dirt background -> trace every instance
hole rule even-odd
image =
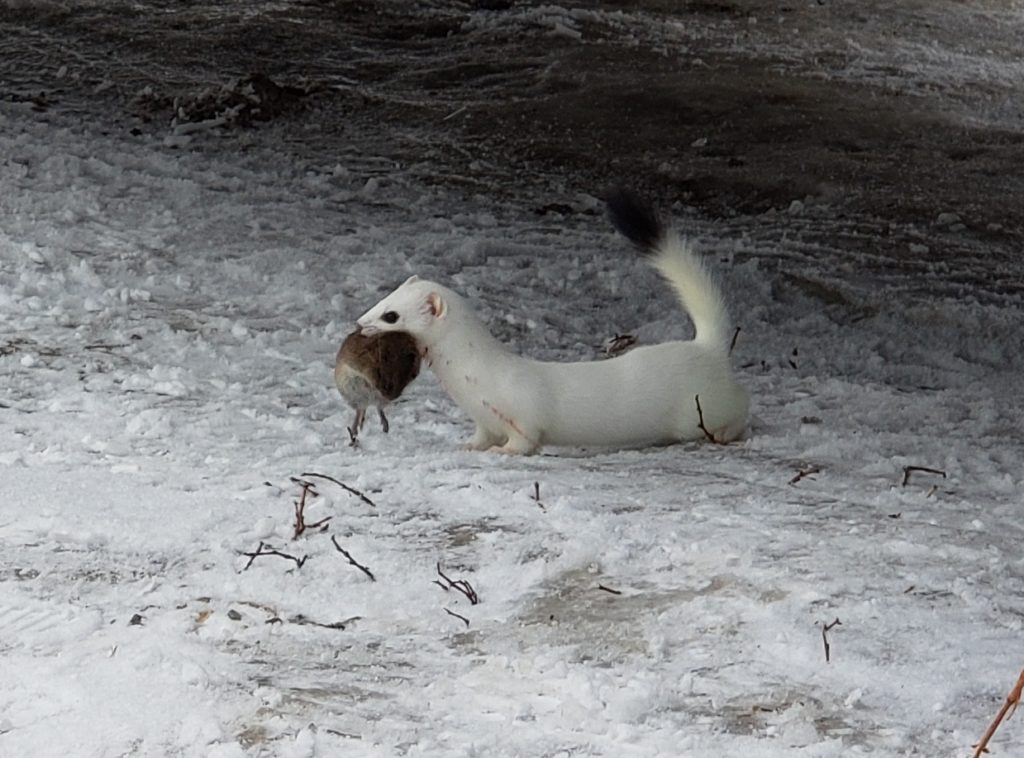
[[[1020,261],[1024,107],[1009,76],[986,69],[988,61],[1005,61],[1010,74],[1019,46],[1020,17],[999,2],[915,3],[761,2],[756,0],[600,2],[559,6],[499,0],[424,2],[339,1],[312,3],[0,3],[0,98],[31,103],[42,113],[74,114],[156,140],[177,126],[235,112],[212,149],[244,149],[246,139],[274,139],[299,157],[366,151],[403,165],[422,178],[481,194],[531,203],[537,213],[595,213],[570,199],[580,192],[598,196],[611,185],[627,184],[709,219],[768,218],[763,234],[790,235],[878,254],[877,266],[926,267],[932,257],[964,264],[964,278],[991,278],[992,291],[1017,297],[1023,290]]]

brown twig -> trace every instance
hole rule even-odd
[[[698,395],[695,396],[695,400],[698,414],[698,427],[704,434],[707,440],[715,444],[721,444],[710,430],[706,427],[702,407]]]
[[[475,590],[469,582],[465,580],[452,580],[442,572],[440,562],[436,566],[437,573],[444,582],[435,580],[434,583],[441,587],[446,591],[454,589],[464,595],[470,601],[471,605],[476,605],[480,602],[479,597]]]
[[[630,334],[616,334],[605,343],[604,351],[607,356],[613,356],[623,352],[637,343],[637,336]]]
[[[734,333],[729,346],[728,354],[732,355],[731,354],[736,346],[741,329],[741,327],[737,326],[734,331]]]
[[[1020,702],[1024,688],[1024,671],[1022,671],[1015,685],[1007,697],[1000,710],[977,745],[972,758],[979,758],[983,753],[987,753],[987,746],[990,740],[1004,719],[1013,714]]]
[[[947,472],[937,469],[928,467],[912,465],[908,465],[903,468],[903,477],[901,486],[905,487],[909,483],[912,473],[915,472],[927,473],[941,476],[943,479],[947,478]]]
[[[795,485],[803,479],[812,477],[814,474],[818,473],[822,470],[813,464],[803,469],[800,469],[794,477],[789,480],[788,484]]]
[[[273,548],[261,541],[255,552],[242,552],[239,554],[249,557],[247,564],[243,567],[242,571],[248,570],[254,562],[256,558],[266,556],[276,556],[290,560],[296,563],[296,568],[301,568],[309,557],[307,554],[301,558],[281,552]]]
[[[542,511],[546,511],[545,505],[541,502],[540,497],[540,485],[538,481],[534,481],[534,493],[530,496],[537,504]]]
[[[371,570],[365,566],[359,563],[344,549],[340,545],[337,541],[336,537],[332,535],[331,538],[332,542],[337,550],[339,552],[347,558],[350,564],[361,570],[371,581],[376,581],[375,577]]]
[[[622,591],[611,588],[606,586],[602,584],[598,584],[596,589],[615,595],[623,595]]]
[[[316,522],[308,524],[305,521],[304,509],[305,509],[307,495],[311,494],[314,498],[319,494],[316,490],[314,484],[310,482],[292,478],[301,488],[300,499],[294,502],[295,514],[295,521],[293,539],[296,539],[304,533],[307,529],[326,528],[326,524],[330,521],[332,517],[328,516]]]
[[[303,477],[320,478],[331,482],[337,485],[346,491],[358,497],[364,502],[372,507],[376,507],[375,503],[364,494],[358,490],[345,484],[337,479],[330,476],[311,472],[302,474]]]
[[[287,622],[299,625],[312,626],[329,629],[346,630],[346,622],[334,622],[326,623],[316,621],[302,614],[298,614],[289,618]]]
[[[827,633],[836,626],[841,625],[841,622],[837,617],[832,623],[823,623],[822,630],[822,636],[826,663],[830,663],[830,645],[828,640]]]
[[[470,622],[468,618],[465,617],[446,608],[442,609],[449,615],[454,617],[463,621],[467,629],[470,625]]]

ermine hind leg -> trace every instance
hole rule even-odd
[[[389,431],[389,424],[387,419],[382,409],[378,407],[378,412],[383,432],[383,433],[387,434]]]

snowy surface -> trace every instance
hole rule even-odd
[[[712,254],[741,332],[733,358],[755,404],[749,437],[740,443],[615,452],[556,450],[521,460],[460,451],[471,427],[426,373],[392,409],[388,437],[369,420],[359,449],[347,446],[350,415],[331,383],[334,353],[356,316],[411,273],[442,279],[474,299],[499,336],[523,352],[548,359],[597,357],[606,339],[630,331],[646,342],[686,336],[688,328],[671,295],[603,222],[594,187],[567,192],[578,214],[538,216],[532,209],[567,197],[520,197],[423,179],[423,170],[376,153],[371,134],[344,153],[284,150],[288,125],[256,128],[234,141],[204,129],[189,142],[109,129],[103,113],[38,111],[16,98],[0,106],[0,756],[738,756],[967,756],[1020,671],[1024,633],[1024,441],[1022,292],[1020,259],[986,253],[942,206],[920,220],[920,252],[952,238],[949,257],[898,266],[818,241],[832,233],[869,239],[887,230],[833,217],[827,203],[714,222],[680,205],[676,214]],[[997,89],[1021,77],[1009,37],[982,49],[935,41],[920,67],[903,67],[916,50],[879,34],[859,61],[829,74],[869,81],[887,65],[885,85],[920,95],[928,78],[952,91],[983,78]],[[619,10],[588,14],[545,5],[505,17],[504,35],[546,33],[566,44],[597,44],[580,30],[597,23],[618,42],[663,45],[679,23]],[[319,477],[305,519],[329,524],[293,539],[295,476],[328,475],[369,497],[374,505]],[[1010,720],[992,742],[993,755],[1024,755],[1022,725]],[[987,93],[989,108],[961,114],[1019,132],[1024,125]],[[480,604],[436,584],[438,568],[475,588]],[[1020,31],[1024,8],[1002,2],[993,12]],[[263,543],[304,561],[242,555]],[[490,29],[497,22],[482,12],[468,23]],[[796,55],[765,42],[766,57]],[[376,578],[350,564],[331,538]]]

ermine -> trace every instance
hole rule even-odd
[[[337,387],[341,395],[356,412],[352,426],[348,429],[352,445],[356,444],[358,434],[364,424],[367,408],[372,405],[377,408],[383,431],[387,434],[390,428],[383,408],[401,395],[405,388],[418,374],[420,366],[420,355],[415,341],[408,333],[392,331],[368,335],[357,330],[346,337],[337,355],[334,374]]]
[[[747,424],[749,393],[735,381],[729,360],[730,328],[726,307],[720,289],[688,243],[664,223],[648,204],[621,190],[607,200],[611,221],[623,235],[633,242],[673,288],[695,327],[694,339],[639,347],[618,357],[590,362],[543,362],[515,355],[496,340],[460,295],[442,285],[413,276],[357,320],[365,335],[401,330],[414,337],[420,353],[456,404],[474,420],[476,428],[467,448],[513,454],[533,454],[543,446],[634,447],[705,438],[724,443],[740,437]]]

